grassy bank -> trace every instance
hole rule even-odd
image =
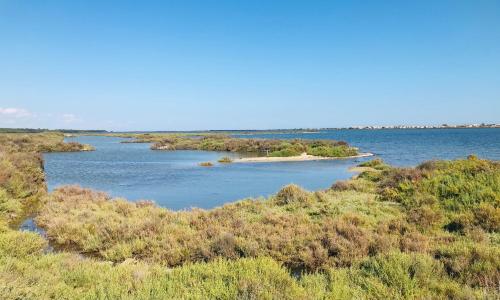
[[[46,191],[40,153],[41,149],[64,149],[61,135],[42,134],[30,136],[0,135],[0,295],[7,299],[117,299],[189,298],[194,299],[356,299],[498,298],[500,285],[500,211],[500,163],[470,157],[464,160],[429,162],[414,168],[393,168],[380,161],[371,161],[360,166],[361,173],[354,179],[337,183],[325,191],[310,192],[293,185],[286,186],[269,199],[249,199],[225,205],[216,209],[175,212],[158,207],[150,202],[131,202],[121,199],[112,199],[105,194],[77,187],[63,187],[48,195]],[[50,243],[58,249],[58,253],[47,253],[47,241],[38,235],[12,229],[18,218],[27,207],[35,211],[37,223],[45,229]],[[302,272],[302,277],[292,276],[293,272]]]
[[[38,133],[34,134],[0,134],[0,219],[10,224],[16,223],[25,215],[37,208],[41,198],[46,194],[45,178],[43,170],[42,152],[62,152],[85,151],[92,150],[92,146],[75,143],[64,143],[64,136],[60,133]]]
[[[339,288],[362,295],[371,293],[363,279],[379,286],[381,294],[390,297],[401,297],[438,295],[495,294],[498,290],[500,259],[500,250],[498,246],[498,186],[500,171],[498,163],[472,158],[465,160],[426,163],[411,169],[392,168],[380,162],[363,164],[365,171],[353,180],[337,183],[330,190],[311,193],[293,185],[287,186],[269,199],[241,201],[208,211],[174,212],[158,207],[148,202],[131,203],[118,199],[111,199],[104,194],[75,187],[61,188],[54,193],[37,220],[47,231],[49,238],[60,247],[73,250],[95,258],[120,263],[130,259],[172,267],[182,267],[189,263],[247,258],[269,257],[290,269],[303,271],[310,274],[299,281],[312,280],[314,284],[324,284],[326,275],[336,278],[334,284],[347,284],[329,290],[335,295]],[[412,273],[418,267],[429,268],[420,271],[423,279],[434,275],[437,282],[417,282]],[[407,280],[409,291],[404,292],[393,286],[399,280]],[[455,224],[458,220],[469,220],[457,230]],[[476,198],[465,206],[462,199]],[[328,289],[322,286],[323,292],[328,293]],[[458,205],[449,206],[450,201]]]

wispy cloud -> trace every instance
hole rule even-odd
[[[77,127],[83,123],[83,121],[80,117],[73,113],[65,112],[67,113],[52,113],[36,112],[36,113],[24,108],[14,107],[0,107],[0,126],[17,127],[56,128]]]
[[[62,112],[54,112],[32,111],[32,110],[20,107],[0,107],[0,127],[37,128],[41,128],[58,129],[62,128],[69,129],[92,129],[96,128],[113,129],[113,130],[130,128],[130,121],[124,123],[111,120],[102,120],[89,119],[86,117],[70,111]]]
[[[25,109],[21,108],[1,108],[0,106],[0,116],[10,118],[25,118],[34,116],[33,113],[32,113]]]
[[[62,114],[63,121],[66,123],[74,123],[80,121],[80,119],[74,114],[68,113],[64,113],[66,114]]]

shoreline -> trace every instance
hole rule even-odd
[[[305,161],[328,160],[351,159],[356,158],[369,157],[375,155],[371,153],[362,153],[353,156],[341,157],[326,157],[303,154],[298,156],[280,157],[255,157],[241,158],[233,160],[233,163],[247,163],[270,162],[290,162]]]

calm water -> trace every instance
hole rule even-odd
[[[91,144],[96,147],[96,151],[90,152],[62,153],[53,153],[45,154],[45,168],[49,190],[64,184],[78,184],[84,187],[90,187],[107,192],[114,196],[124,197],[130,200],[147,199],[153,200],[159,205],[173,209],[181,209],[194,207],[211,208],[234,200],[250,197],[267,196],[276,192],[285,184],[296,183],[310,190],[328,188],[335,180],[348,178],[353,175],[347,169],[354,164],[355,160],[304,162],[236,164],[217,164],[213,167],[199,167],[198,163],[206,161],[216,162],[222,156],[235,156],[235,154],[223,152],[187,151],[151,151],[148,144],[132,144],[120,143],[121,139],[106,137],[77,137],[68,140]]]
[[[347,169],[361,160],[238,164],[216,165],[210,168],[197,166],[199,162],[214,161],[228,153],[196,151],[151,151],[148,144],[122,144],[120,138],[100,137],[77,137],[70,140],[94,145],[97,150],[93,152],[61,153],[45,154],[45,168],[49,189],[66,184],[76,184],[108,192],[114,196],[124,197],[130,200],[150,199],[162,206],[174,209],[181,209],[195,207],[209,208],[221,205],[227,202],[248,197],[267,196],[276,192],[285,184],[296,183],[310,190],[327,188],[336,180],[349,178],[352,174]],[[439,130],[337,130],[303,134],[261,134],[244,137],[327,139],[344,140],[364,151],[372,152],[392,164],[401,166],[414,165],[426,160],[439,158],[448,159],[463,157],[471,153],[491,159],[500,159],[500,129],[465,129]]]
[[[327,130],[314,133],[292,134],[266,134],[236,135],[240,137],[253,137],[285,139],[293,138],[316,139],[326,139],[343,140],[354,146],[359,147],[362,152],[372,152],[394,166],[413,166],[427,160],[438,159],[454,159],[464,157],[470,154],[475,154],[484,158],[500,160],[500,128],[486,129],[413,129],[403,130],[397,129],[375,130]]]

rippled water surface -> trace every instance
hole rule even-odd
[[[454,159],[466,156],[470,154],[475,154],[481,157],[498,160],[500,159],[500,128],[483,128],[479,129],[413,129],[357,130],[325,130],[314,133],[290,134],[266,134],[236,135],[240,137],[254,137],[288,139],[293,138],[343,140],[354,146],[359,147],[361,151],[374,153],[392,165],[401,166],[413,166],[427,160],[438,159]]]
[[[198,163],[206,161],[215,161],[228,153],[197,151],[151,151],[148,144],[132,144],[120,143],[120,138],[83,136],[67,140],[91,144],[97,148],[95,152],[57,153],[45,154],[45,168],[49,189],[66,184],[76,184],[108,192],[113,196],[123,197],[131,200],[150,199],[162,206],[174,209],[182,209],[194,207],[211,208],[234,200],[250,197],[267,196],[276,192],[285,184],[296,183],[310,190],[327,188],[336,180],[349,178],[352,174],[347,169],[360,161],[355,159],[331,161],[230,164],[217,164],[213,167],[199,167]],[[401,166],[414,165],[425,160],[440,158],[446,159],[462,157],[472,153],[491,159],[500,159],[500,129],[451,129],[449,130],[335,130],[316,133],[292,134],[258,134],[244,137],[329,139],[344,140],[364,151],[372,152],[392,164]]]
[[[306,162],[225,164],[215,163],[214,167],[200,167],[198,163],[208,161],[216,162],[220,157],[234,154],[222,152],[188,151],[151,151],[148,144],[140,144],[120,143],[121,139],[106,137],[77,137],[69,140],[92,144],[96,147],[96,152],[54,153],[45,154],[45,168],[49,189],[66,184],[78,184],[85,187],[90,187],[107,192],[114,196],[124,197],[130,200],[152,199],[159,205],[173,209],[179,209],[195,207],[209,208],[221,205],[227,202],[249,197],[267,196],[277,192],[281,186],[290,183],[296,183],[310,190],[315,190],[329,187],[335,180],[348,178],[353,175],[347,169],[354,164],[354,160]]]

